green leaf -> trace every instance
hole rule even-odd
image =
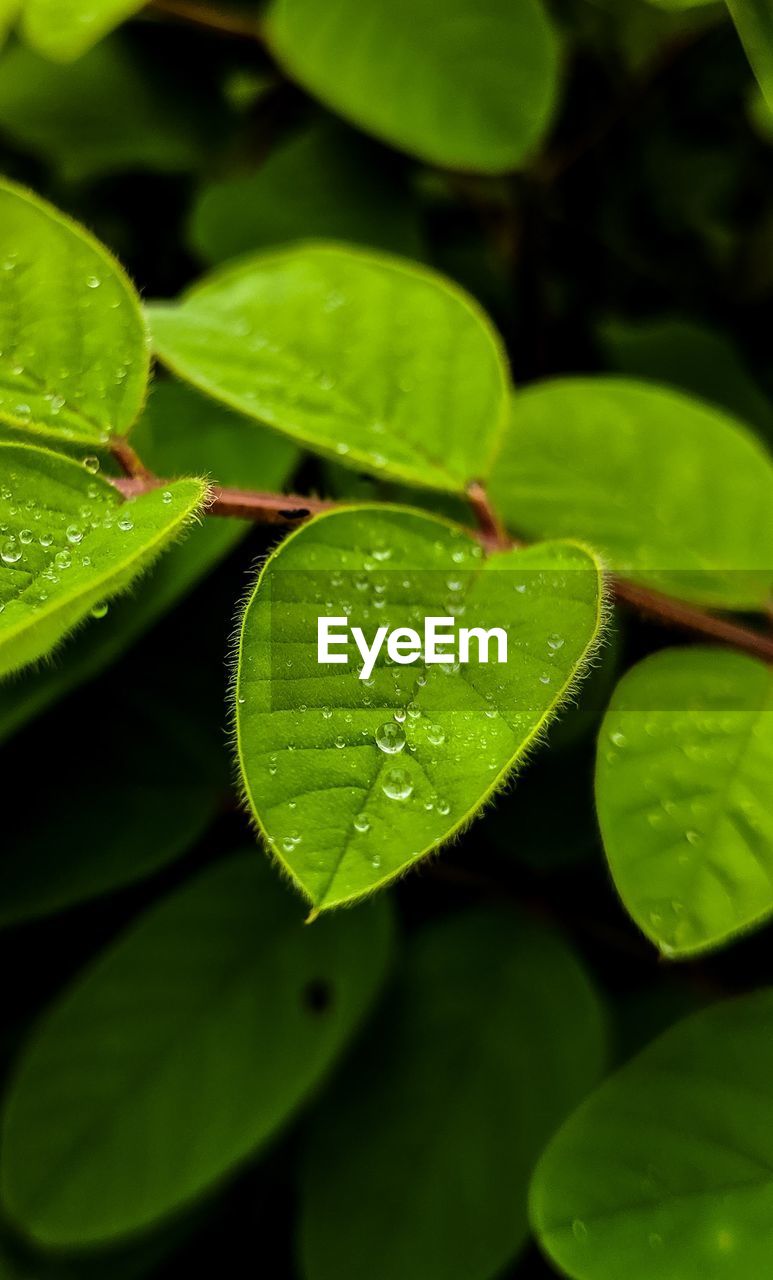
[[[533,1163],[555,1127],[599,1079],[604,1061],[604,1019],[597,997],[574,955],[558,937],[505,910],[452,917],[419,933],[413,941],[391,998],[359,1051],[320,1108],[313,1127],[303,1175],[300,1244],[305,1280],[490,1280],[524,1245],[528,1234],[527,1189]]]
[[[179,480],[126,503],[114,487],[79,462],[34,446],[0,444],[0,552],[0,675],[20,669],[48,653],[98,605],[126,589],[196,513],[206,496],[206,485],[198,479]]]
[[[319,516],[285,541],[265,565],[246,608],[239,641],[236,693],[237,750],[246,797],[269,846],[317,910],[353,900],[392,880],[463,827],[524,756],[570,688],[598,641],[602,609],[600,569],[592,554],[575,544],[550,544],[481,558],[480,546],[462,528],[409,509],[361,506]],[[479,663],[473,644],[470,663],[387,665],[383,647],[370,680],[359,679],[361,662],[353,641],[350,665],[317,665],[317,617],[346,615],[372,639],[377,626],[424,628],[425,616],[456,617],[465,626],[509,630],[508,663]]]
[[[52,703],[102,671],[166,613],[237,546],[251,527],[243,521],[206,519],[194,537],[172,546],[151,566],[139,594],[114,601],[105,619],[76,636],[54,662],[0,687],[0,743]],[[244,423],[237,416],[203,398],[179,383],[156,381],[144,413],[133,433],[133,440],[146,463],[159,475],[210,473],[218,483],[270,491],[283,488],[297,460],[297,449],[272,433],[252,428],[249,451],[244,449]]]
[[[375,996],[385,970],[389,947],[389,917],[381,903],[304,929],[295,900],[254,855],[220,862],[151,910],[89,968],[42,1021],[26,1047],[11,1084],[4,1113],[0,1181],[4,1205],[13,1222],[46,1247],[74,1247],[111,1240],[145,1228],[204,1192],[256,1152],[297,1109],[340,1053]]]
[[[674,316],[642,322],[608,321],[600,327],[601,342],[607,359],[617,371],[633,378],[664,383],[708,401],[760,430],[769,440],[773,440],[773,408],[741,359],[735,346],[725,333]]]
[[[331,108],[374,135],[435,165],[492,173],[505,172],[524,163],[548,127],[558,90],[558,42],[540,0],[482,0],[472,9],[467,0],[448,0],[441,6],[431,0],[371,0],[365,7],[356,0],[328,0],[322,17],[314,0],[275,0],[267,15],[267,37],[271,50],[292,77]]]
[[[146,0],[22,0],[22,32],[29,44],[45,56],[56,61],[68,61],[78,58],[123,21],[142,8]]]
[[[126,434],[141,409],[148,381],[149,356],[146,330],[138,298],[119,265],[95,239],[49,205],[23,189],[3,180],[0,188],[0,421],[59,439],[96,445],[103,444],[109,434]]]
[[[727,5],[736,27],[757,80],[769,107],[773,108],[773,3],[769,0],[727,0]]]
[[[46,756],[57,762],[46,785],[46,806],[31,809],[25,780],[33,776],[40,758],[41,739],[36,733],[14,747],[4,759],[4,837],[0,863],[0,925],[5,926],[45,916],[145,878],[185,853],[203,835],[228,791],[216,744],[211,741],[194,709],[163,693],[138,704],[136,693],[112,698],[110,712],[96,731],[95,703],[79,702],[78,717],[93,716],[95,732],[73,753],[73,723],[69,710],[46,724]],[[89,800],[84,804],[82,778],[89,778]]]
[[[678,597],[730,609],[765,608],[773,585],[773,468],[768,454],[744,426],[724,414],[673,391],[619,378],[565,378],[537,385],[514,396],[510,430],[492,469],[489,485],[493,501],[512,530],[530,537],[581,536],[602,553],[614,571]]]
[[[667,956],[682,957],[713,948],[773,914],[773,682],[769,668],[752,658],[721,649],[672,649],[650,657],[628,673],[615,692],[600,734],[596,788],[599,819],[612,874],[623,901],[636,922]]]
[[[764,1275],[771,1255],[770,1207],[773,1194],[773,1107],[770,1094],[771,1032],[773,1025],[773,991],[766,990],[712,1007],[674,1026],[608,1081],[577,1110],[550,1144],[536,1171],[531,1194],[531,1220],[546,1254],[573,1280],[668,1280],[744,1278]]]
[[[49,62],[21,44],[14,45],[4,57],[0,79],[0,128],[5,135],[51,162],[66,181],[82,181],[103,174],[135,169],[185,171],[196,166],[201,150],[189,120],[176,110],[174,101],[163,98],[149,76],[143,72],[129,48],[117,39],[105,41],[70,68]]]
[[[276,147],[256,171],[213,182],[203,188],[194,204],[188,233],[192,247],[206,262],[217,263],[247,252],[310,238],[338,239],[421,257],[421,243],[416,208],[398,174],[390,171],[382,154],[353,132],[325,120]]]
[[[16,20],[22,0],[0,0],[0,48]]]
[[[307,245],[255,257],[221,269],[197,284],[178,305],[155,304],[149,310],[156,353],[173,371],[210,395],[321,453],[353,466],[435,489],[459,492],[483,470],[507,414],[505,355],[493,327],[471,298],[442,277],[399,259],[332,245]]]

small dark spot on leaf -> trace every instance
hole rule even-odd
[[[316,1014],[324,1013],[331,1007],[333,999],[333,993],[331,985],[323,980],[313,980],[307,984],[303,991],[302,996],[304,1007],[310,1012]]]

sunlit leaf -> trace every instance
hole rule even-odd
[[[206,495],[206,485],[198,479],[178,480],[126,503],[114,487],[81,463],[33,446],[0,444],[0,568],[0,674],[16,671],[50,652],[62,639],[108,599],[122,592],[184,528],[200,507]]]
[[[110,435],[126,433],[141,410],[147,387],[149,358],[146,330],[138,299],[122,270],[105,249],[84,230],[32,194],[4,180],[0,184],[0,421],[53,437],[99,445]]]
[[[205,278],[178,304],[156,304],[149,309],[155,350],[168,366],[199,389],[318,452],[353,466],[435,489],[460,491],[483,470],[507,414],[506,371],[501,345],[487,318],[465,294],[440,276],[402,260],[331,245],[308,245],[237,262]]]
[[[620,378],[565,378],[536,385],[514,396],[510,429],[491,471],[490,488],[495,503],[512,531],[532,537],[583,537],[604,556],[613,570],[681,598],[733,609],[766,607],[773,583],[773,466],[767,452],[747,428],[729,416],[674,391]]]
[[[264,568],[244,614],[239,643],[236,707],[238,757],[247,799],[269,846],[316,908],[327,908],[360,897],[404,872],[466,824],[524,757],[584,666],[598,639],[602,611],[600,569],[590,553],[573,543],[558,543],[481,557],[479,545],[459,527],[407,509],[365,506],[320,516],[283,543]],[[424,617],[450,617],[455,624],[508,632],[508,662],[498,662],[493,642],[488,662],[481,662],[473,640],[469,662],[387,664],[384,647],[369,678],[359,679],[362,662],[352,640],[348,665],[318,665],[318,616],[345,616],[372,640],[377,627],[424,629]]]
[[[537,144],[550,119],[558,89],[558,41],[540,0],[481,0],[472,8],[466,0],[447,0],[440,6],[431,0],[370,0],[365,7],[357,0],[329,0],[322,14],[313,0],[275,0],[268,12],[267,37],[272,50],[289,74],[329,106],[363,129],[434,164],[496,174],[519,166]]]
[[[145,0],[22,0],[22,31],[28,42],[42,54],[57,61],[67,61],[79,57],[116,26],[143,7]]]
[[[56,700],[101,672],[169,611],[243,539],[250,526],[240,520],[206,520],[194,536],[172,546],[149,570],[137,594],[113,602],[106,617],[77,635],[47,666],[0,686],[0,743]],[[218,483],[270,491],[283,488],[296,461],[297,449],[274,434],[252,429],[249,449],[244,448],[244,422],[227,410],[201,398],[184,385],[158,381],[132,437],[142,457],[158,475],[207,474]]]
[[[740,654],[712,649],[672,649],[651,657],[629,672],[615,692],[600,734],[596,789],[598,813],[610,867],[620,896],[638,924],[666,955],[681,957],[714,947],[773,914],[773,680],[766,665]]]

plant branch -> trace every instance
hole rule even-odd
[[[727,645],[769,663],[773,663],[773,638],[721,616],[626,580],[613,578],[611,584],[615,599],[655,622]],[[206,513],[210,516],[237,518],[263,525],[293,526],[322,511],[345,508],[346,503],[312,497],[251,491],[213,485]],[[482,486],[473,483],[468,490],[468,497],[478,525],[476,535],[488,552],[523,545],[507,536]],[[113,441],[113,452],[129,474],[110,481],[128,500],[169,483],[151,475],[123,440],[117,450]]]
[[[134,449],[124,437],[114,436],[110,440],[110,451],[113,457],[120,467],[126,477],[139,480],[143,482],[150,482],[155,479]]]
[[[262,35],[258,22],[234,11],[224,10],[200,3],[196,0],[151,0],[147,6],[147,12],[179,20],[204,30],[224,36],[229,36],[261,42]]]
[[[667,626],[697,634],[740,650],[769,663],[773,663],[773,637],[767,636],[724,617],[623,579],[613,579],[613,591],[616,599],[655,621]]]

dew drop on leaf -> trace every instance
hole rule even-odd
[[[401,725],[395,722],[386,722],[376,730],[375,739],[380,750],[387,754],[396,754],[402,751],[406,743],[406,735]]]

